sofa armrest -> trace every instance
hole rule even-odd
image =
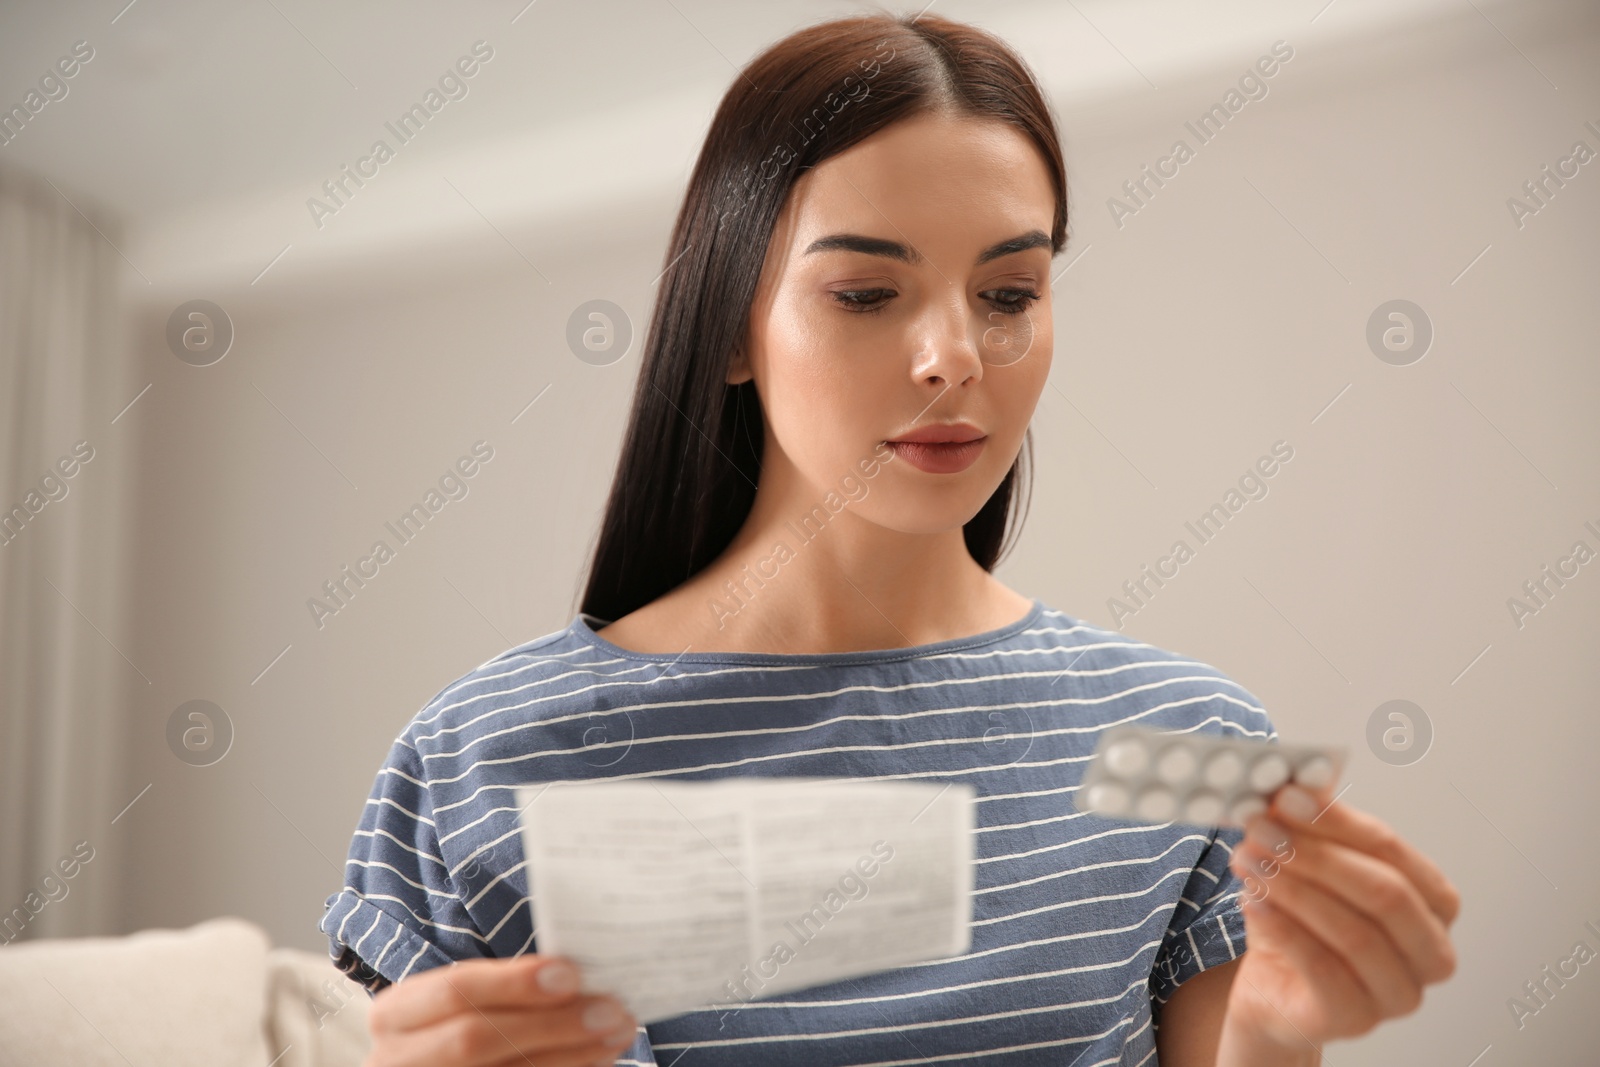
[[[273,1054],[282,1056],[273,1067],[360,1067],[371,1049],[367,1024],[370,995],[358,984],[341,974],[325,954],[317,954],[281,946],[266,954],[266,1035]]]

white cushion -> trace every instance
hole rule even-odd
[[[279,1050],[268,1051],[264,1020],[266,960],[270,944],[262,928],[240,919],[223,917],[183,930],[148,929],[125,937],[54,939],[0,947],[0,1045],[6,1061],[38,1067],[127,1067],[128,1063],[184,1067],[213,1067],[218,1064],[266,1067]]]

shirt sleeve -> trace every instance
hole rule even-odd
[[[320,928],[329,938],[329,955],[339,969],[373,995],[410,974],[463,959],[493,955],[488,942],[474,926],[441,853],[429,792],[418,752],[403,740],[397,740],[376,779],[349,847],[342,890],[327,898]]]
[[[372,995],[412,974],[467,959],[497,956],[464,905],[463,890],[475,875],[473,857],[459,858],[452,873],[440,847],[429,785],[419,753],[402,739],[396,741],[377,776],[349,848],[343,889],[327,898],[320,928],[329,938],[329,955],[340,970]],[[618,1056],[618,1067],[653,1067],[656,1063],[647,1029],[640,1026],[633,1045]]]
[[[1247,948],[1241,897],[1248,889],[1229,866],[1234,848],[1244,839],[1244,831],[1237,827],[1214,828],[1209,841],[1192,871],[1154,961],[1148,985],[1155,1024],[1159,1026],[1161,1009],[1179,985],[1201,972],[1239,957]],[[1277,729],[1254,695],[1228,678],[1229,696],[1210,705],[1217,719],[1203,725],[1224,736],[1278,742]]]
[[[1239,898],[1245,887],[1229,866],[1233,848],[1243,837],[1243,830],[1226,826],[1215,830],[1188,880],[1152,968],[1149,989],[1154,1018],[1159,1024],[1160,1010],[1179,985],[1200,972],[1235,959],[1245,951],[1245,929]]]

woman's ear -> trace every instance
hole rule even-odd
[[[730,360],[726,380],[727,384],[734,385],[740,384],[751,379],[753,376],[744,347],[740,345],[734,352]]]

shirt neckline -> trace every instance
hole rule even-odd
[[[1023,631],[1038,622],[1047,608],[1038,597],[1032,599],[1029,611],[1017,620],[998,628],[967,636],[900,648],[817,653],[778,653],[727,651],[718,652],[648,653],[623,648],[597,634],[595,625],[609,625],[609,621],[583,612],[578,613],[568,629],[585,643],[611,655],[635,661],[661,663],[725,663],[751,665],[818,666],[892,662],[957,651],[992,644]]]

